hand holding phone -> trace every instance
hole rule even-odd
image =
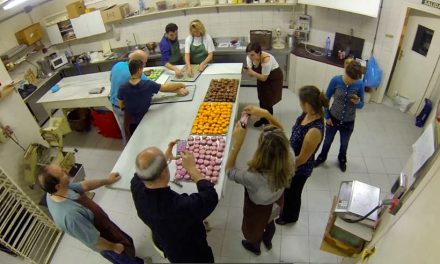
[[[186,150],[187,150],[187,141],[185,140],[179,140],[177,143],[176,157],[177,156],[179,156],[180,157],[182,152]]]
[[[246,113],[243,113],[241,118],[240,119],[240,123],[243,128],[246,128],[250,117],[250,115]]]

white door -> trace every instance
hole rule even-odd
[[[423,105],[423,98],[430,96],[426,94],[427,89],[440,55],[440,18],[430,14],[419,11],[412,10],[409,17],[406,32],[403,39],[401,51],[398,55],[397,63],[394,71],[388,92],[389,97],[393,97],[396,93],[415,102],[409,111],[415,115]]]
[[[87,20],[84,16],[85,15],[81,15],[80,17],[74,18],[70,20],[76,37],[77,39],[86,37],[90,36]]]
[[[89,35],[94,35],[104,33],[106,32],[106,30],[100,11],[95,11],[83,15],[81,15],[86,17],[89,31]]]

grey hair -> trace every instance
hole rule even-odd
[[[166,168],[167,164],[165,157],[162,155],[158,155],[151,159],[151,161],[147,164],[143,164],[143,167],[140,163],[138,157],[136,160],[136,173],[138,177],[145,181],[153,181],[159,178],[163,170]]]

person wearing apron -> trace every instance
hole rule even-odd
[[[191,65],[197,65],[199,66],[198,70],[201,72],[205,69],[208,63],[212,61],[213,57],[214,46],[212,38],[207,34],[204,26],[201,21],[196,19],[190,23],[190,35],[186,38],[185,43],[185,63],[187,72],[189,76],[193,76],[193,70]]]
[[[289,142],[279,122],[275,120],[267,110],[253,106],[247,106],[244,110],[245,113],[258,118],[264,117],[271,120],[271,125],[265,127],[259,138],[257,149],[253,156],[252,160],[248,162],[248,169],[239,169],[235,167],[236,159],[245,138],[246,130],[241,124],[237,124],[233,133],[233,140],[234,144],[230,152],[226,165],[226,172],[229,179],[244,186],[245,190],[243,211],[242,230],[245,240],[242,240],[243,247],[257,255],[261,254],[260,246],[261,241],[269,251],[272,247],[272,239],[276,231],[274,220],[279,214],[283,207],[284,199],[283,193],[285,188],[289,186],[294,170],[294,161],[292,153],[290,149]]]
[[[164,35],[159,45],[161,53],[161,59],[164,66],[168,69],[174,71],[176,76],[180,78],[180,77],[184,76],[183,75],[180,68],[176,67],[176,65],[182,65],[183,63],[182,55],[180,51],[180,45],[178,39],[178,28],[176,24],[171,23],[166,26]]]
[[[259,43],[249,43],[246,48],[247,58],[247,66],[243,69],[248,75],[257,79],[257,90],[260,107],[269,111],[269,113],[273,115],[273,106],[282,100],[283,73],[275,59],[271,54],[262,51],[262,49]],[[258,127],[269,124],[268,119],[263,118],[255,122],[254,126]]]
[[[38,176],[38,183],[42,189],[48,193],[46,199],[48,208],[56,225],[64,231],[82,242],[90,248],[100,253],[101,255],[112,263],[123,264],[139,264],[144,263],[143,259],[136,257],[135,249],[132,238],[124,232],[114,223],[110,219],[100,206],[87,197],[85,192],[98,188],[104,185],[109,185],[121,179],[118,173],[112,173],[107,179],[97,180],[86,180],[79,183],[69,183],[69,177],[66,171],[60,167],[55,165],[49,165],[42,168]]]

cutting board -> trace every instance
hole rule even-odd
[[[192,101],[195,93],[196,87],[195,85],[187,85],[186,87],[189,92],[189,94],[183,97],[179,96],[174,93],[168,93],[160,92],[152,97],[152,105],[157,104],[172,103],[181,102]]]

